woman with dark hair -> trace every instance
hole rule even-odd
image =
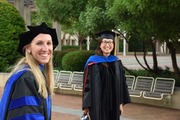
[[[123,111],[123,105],[130,103],[130,99],[126,83],[125,75],[124,73],[123,66],[120,59],[118,59],[115,55],[114,57],[114,53],[115,41],[114,43],[115,34],[114,32],[107,30],[108,31],[103,31],[96,34],[96,35],[100,37],[99,39],[97,48],[95,52],[96,55],[90,56],[86,63],[84,73],[83,93],[82,102],[82,109],[84,110],[84,114],[89,114],[91,120],[119,120],[120,116]]]
[[[103,56],[103,52],[101,48],[100,49],[101,43],[105,41],[106,43],[106,41],[102,39],[104,38],[99,38],[97,48],[95,51],[95,54],[101,56]],[[114,55],[114,48],[110,53],[110,55]],[[113,39],[112,41],[113,45],[112,43],[113,47],[115,45],[115,41]],[[108,43],[107,42],[107,44],[108,44]],[[109,44],[110,44],[110,43],[109,42]]]
[[[51,97],[53,94],[54,87],[53,66],[52,61],[53,51],[56,47],[58,45],[58,41],[57,37],[56,30],[49,27],[44,23],[40,24],[42,25],[36,26],[28,26],[29,31],[23,33],[19,35],[19,40],[18,52],[23,55],[23,56],[14,68],[11,73],[11,74],[6,83],[0,104],[0,120],[51,120]]]

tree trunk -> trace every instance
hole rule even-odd
[[[150,40],[150,43],[152,50],[153,64],[153,69],[155,74],[158,74],[158,65],[156,51],[156,47],[155,46],[156,40]]]
[[[166,43],[167,41],[167,46],[170,52],[172,61],[172,66],[174,70],[175,73],[179,74],[180,72],[177,64],[176,55],[176,50],[173,46],[173,43],[168,41],[167,39]]]
[[[79,42],[79,46],[80,50],[82,50],[83,40],[84,42],[85,38],[83,35],[79,34],[78,38]]]
[[[79,34],[78,41],[79,39],[78,43],[79,41],[79,50],[82,50],[82,38]]]

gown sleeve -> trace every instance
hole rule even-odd
[[[92,93],[91,86],[91,82],[90,78],[91,80],[90,75],[90,68],[91,67],[87,66],[84,73],[83,82],[83,90],[82,105],[82,109],[86,108],[91,106],[91,91]]]
[[[11,93],[8,106],[7,115],[6,119],[21,120],[31,119],[32,120],[44,120],[45,118],[43,110],[44,99],[42,97],[38,92],[38,87],[36,83],[35,79],[32,73],[30,72],[26,72],[19,78],[13,87]]]
[[[131,99],[130,98],[128,89],[126,81],[125,72],[123,68],[122,62],[120,61],[119,61],[120,75],[120,80],[121,78],[120,83],[120,104],[123,104],[124,105],[128,103],[131,103]]]

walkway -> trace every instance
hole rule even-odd
[[[135,58],[134,55],[130,55],[122,56],[124,55],[119,55],[117,56],[121,59],[124,66],[130,69],[143,69],[139,64]],[[173,71],[172,67],[172,63],[171,56],[169,55],[166,55],[162,56],[157,56],[158,66],[159,66],[164,69],[167,67],[169,67],[171,71],[172,69]],[[152,56],[146,56],[146,59],[150,67],[154,66],[153,65],[153,61]],[[143,56],[141,55],[137,55],[138,58],[141,63],[141,64],[145,65],[144,62]],[[180,54],[177,54],[176,57],[178,66],[180,67]]]
[[[165,108],[161,107],[149,106],[150,105],[136,104],[132,103],[124,106],[124,112],[122,116],[121,115],[121,120],[180,120],[180,110]],[[53,98],[53,113],[52,120],[78,120],[82,113],[81,108],[81,97],[79,96],[73,96],[58,94],[56,94]]]

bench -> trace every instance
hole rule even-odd
[[[133,89],[129,89],[129,92],[130,96],[135,97],[141,97],[141,95],[142,95],[144,91],[150,91],[148,92],[152,91],[152,89],[154,82],[154,78],[152,77],[138,76],[135,81],[135,84]]]
[[[73,87],[74,90],[77,91],[82,91],[83,85],[83,76],[84,72],[80,72],[74,71],[71,78],[71,83]]]
[[[154,85],[153,90],[149,92],[147,91],[143,93],[143,97],[147,99],[149,99],[162,100],[164,96],[171,96],[173,93],[174,92],[175,80],[171,78],[161,78],[159,77],[155,79],[155,81]]]
[[[58,70],[53,70],[54,82],[54,88],[58,88],[59,84],[58,82],[59,72]]]
[[[71,80],[72,74],[72,72],[70,71],[62,71],[64,70],[60,71],[58,78],[59,88],[62,89],[68,90],[72,90]]]
[[[125,75],[126,81],[127,87],[128,85],[128,90],[132,90],[134,86],[135,80],[135,76],[129,75]]]

